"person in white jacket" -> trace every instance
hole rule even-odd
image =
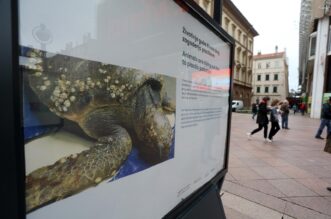
[[[278,99],[274,99],[271,103],[270,113],[270,117],[271,127],[267,141],[271,143],[273,139],[273,138],[280,129],[278,115],[278,105],[279,101]]]

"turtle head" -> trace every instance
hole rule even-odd
[[[138,126],[136,126],[136,130],[138,138],[140,143],[139,148],[140,153],[147,162],[153,163],[157,163],[168,159],[170,152],[170,148],[172,141],[172,129],[169,122],[168,118],[164,114],[164,112],[160,109],[155,109],[150,111],[150,112],[145,118],[144,122]]]
[[[149,80],[139,89],[136,96],[135,115],[135,120],[134,125],[138,140],[140,142],[138,147],[139,151],[143,158],[151,163],[155,163],[163,161],[169,158],[170,148],[171,143],[172,139],[172,129],[168,119],[165,114],[162,108],[162,98],[161,94],[162,85],[160,81],[154,80]]]

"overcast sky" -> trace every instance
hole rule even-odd
[[[254,38],[254,55],[261,50],[262,54],[275,52],[275,46],[278,45],[278,51],[282,52],[285,48],[288,59],[289,69],[289,89],[297,89],[298,85],[298,69],[299,37],[300,6],[302,0],[232,0],[232,1],[260,35]]]

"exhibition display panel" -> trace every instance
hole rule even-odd
[[[208,191],[218,192],[227,170],[231,97],[233,40],[200,8],[192,1],[133,0],[129,1],[97,0],[82,1],[20,0],[13,9],[13,14],[17,13],[17,26],[13,25],[13,32],[17,32],[17,42],[12,42],[15,48],[16,66],[12,69],[16,75],[14,81],[20,99],[16,116],[20,127],[19,139],[16,143],[18,166],[22,166],[24,182],[16,185],[23,186],[24,214],[27,219],[62,218],[149,218],[176,217],[192,205],[195,199]],[[207,200],[215,200],[211,195]]]

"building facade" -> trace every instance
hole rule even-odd
[[[286,52],[278,52],[276,48],[275,53],[265,54],[259,53],[253,57],[253,81],[252,79],[253,90],[252,103],[261,101],[264,96],[269,96],[271,101],[275,99],[284,100],[288,97],[289,92],[288,83],[288,65],[286,56]]]
[[[309,113],[311,118],[320,118],[322,105],[326,96],[331,96],[331,30],[330,26],[331,8],[331,0],[301,0],[300,26],[299,35],[300,39],[299,46],[299,82],[302,88],[302,93],[303,101],[307,103]]]
[[[235,42],[234,55],[233,78],[233,100],[242,100],[246,108],[250,107],[251,100],[252,96],[252,75],[253,57],[253,53],[254,37],[258,35],[258,33],[244,16],[233,3],[231,0],[222,0],[222,17],[220,22],[223,29],[230,35],[234,38]],[[213,16],[213,10],[214,0],[195,0],[209,15]]]
[[[214,5],[214,0],[194,0],[198,5],[212,17],[213,17]]]
[[[253,53],[254,37],[258,35],[257,31],[253,27],[249,22],[233,3],[229,0],[223,0],[222,15],[222,28],[230,35],[235,39],[234,59],[233,78],[233,100],[242,100],[246,108],[250,107],[252,96],[252,77],[253,57]]]

